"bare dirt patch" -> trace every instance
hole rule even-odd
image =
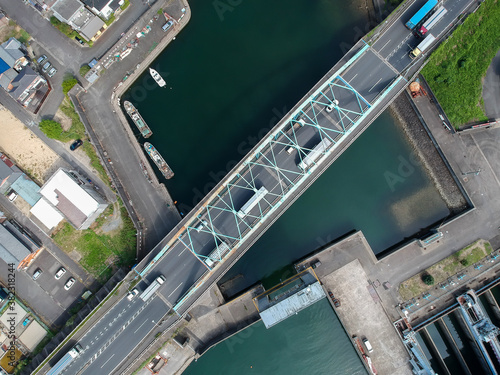
[[[20,167],[25,172],[33,179],[42,184],[45,182],[46,173],[56,161],[61,158],[13,115],[10,111],[4,109],[0,111],[0,149]]]

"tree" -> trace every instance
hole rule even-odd
[[[427,285],[432,285],[434,284],[434,280],[433,276],[427,273],[424,273],[421,278],[423,282]]]
[[[80,75],[83,77],[91,70],[90,66],[86,64],[87,65],[82,66],[79,71]]]
[[[61,135],[63,131],[61,124],[55,121],[51,120],[42,120],[39,125],[40,130],[49,138],[56,139],[60,139]]]
[[[63,81],[62,84],[63,93],[66,95],[78,82],[76,78],[72,77],[73,78],[68,78]]]

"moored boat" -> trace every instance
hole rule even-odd
[[[168,179],[172,178],[174,176],[174,172],[172,170],[160,154],[152,144],[148,142],[144,142],[144,148],[145,150],[156,165],[165,178]]]
[[[160,87],[164,87],[166,84],[166,83],[161,76],[155,69],[151,68],[149,68],[149,71],[152,77],[157,83]]]
[[[149,137],[153,134],[151,130],[137,110],[133,105],[131,102],[127,101],[124,102],[124,107],[127,113],[130,117],[144,138],[148,138]]]

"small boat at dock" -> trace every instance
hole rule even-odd
[[[166,83],[161,76],[155,69],[151,68],[149,68],[149,71],[152,77],[157,83],[160,87],[165,87],[166,85]]]
[[[152,144],[148,142],[144,142],[144,148],[145,150],[156,165],[165,178],[168,179],[172,178],[174,176],[174,172],[172,170],[160,154]]]
[[[153,134],[151,130],[137,110],[130,101],[126,101],[125,100],[124,105],[125,110],[136,126],[141,133],[141,134],[144,138],[148,138]]]

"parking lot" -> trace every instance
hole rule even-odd
[[[67,311],[73,304],[80,300],[82,294],[86,291],[85,287],[74,273],[67,266],[63,266],[49,251],[43,248],[26,271],[15,271],[14,287],[16,295],[35,311],[49,327],[54,328],[63,325],[70,316]],[[4,261],[0,259],[0,281],[7,286],[7,265]],[[71,277],[75,277],[75,282],[69,290],[64,290],[64,285]],[[66,271],[58,281],[54,276],[61,267],[65,267]],[[35,280],[33,280],[33,274],[37,269],[41,269],[43,273]]]

